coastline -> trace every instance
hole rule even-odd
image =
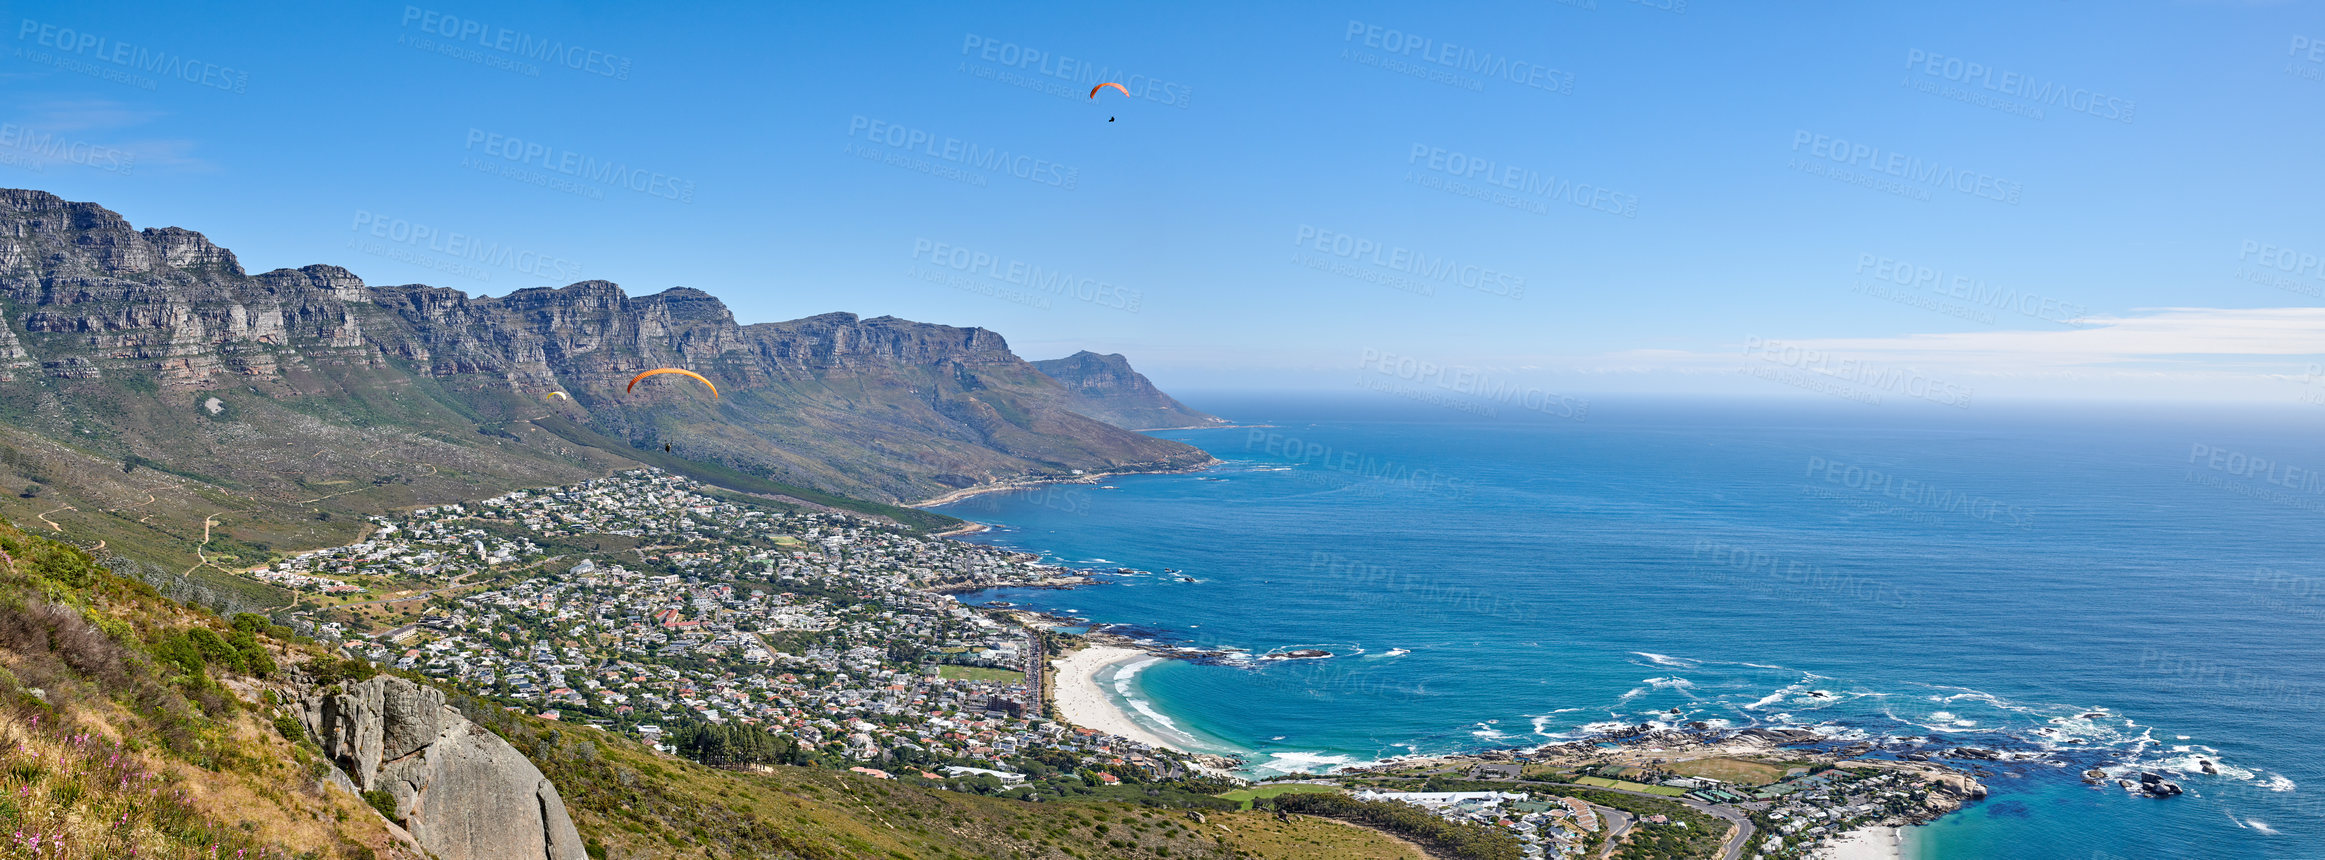
[[[1114,699],[1108,684],[1116,667],[1137,661],[1163,659],[1137,648],[1108,644],[1092,643],[1051,661],[1057,676],[1049,686],[1053,702],[1062,721],[1079,727],[1126,738],[1153,746],[1191,754],[1202,754],[1199,750],[1187,749],[1185,743],[1170,741],[1136,722]]]
[[[1272,424],[1253,424],[1227,423],[1223,419],[1221,423],[1148,428],[1125,428],[1141,433],[1163,432],[1181,430],[1214,429],[1237,429],[1270,428],[1277,426]]]
[[[1036,489],[1049,486],[1076,484],[1093,484],[1109,478],[1134,475],[1155,475],[1188,474],[1205,471],[1223,462],[1215,457],[1201,463],[1179,468],[1156,470],[1132,470],[1090,473],[1065,477],[1046,478],[1026,477],[981,484],[946,493],[929,499],[907,503],[902,506],[918,509],[927,509],[954,503],[980,495]]]
[[[1816,860],[1904,860],[1902,828],[1885,825],[1876,825],[1853,830],[1818,848],[1812,856]]]

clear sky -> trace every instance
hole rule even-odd
[[[1767,4],[1714,0],[1580,0],[1495,4],[1260,3],[862,4],[331,3],[219,13],[201,3],[12,2],[0,4],[0,182],[103,203],[141,226],[185,225],[234,250],[252,271],[330,261],[378,284],[425,282],[486,294],[601,277],[642,295],[682,284],[720,295],[746,323],[838,310],[996,329],[1028,358],[1121,351],[1167,388],[1403,388],[1463,396],[1512,383],[1579,395],[1671,391],[1938,403],[2012,396],[2214,398],[2325,406],[2325,11],[2300,3]]]

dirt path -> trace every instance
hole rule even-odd
[[[65,511],[78,510],[70,505],[65,505],[36,515],[36,518],[50,527],[53,531],[61,533],[63,530],[61,526],[48,518],[48,514]]]
[[[373,487],[366,485],[357,487],[348,490],[319,497],[297,501],[296,504],[309,504],[340,496],[365,491]]]
[[[218,565],[207,558],[206,548],[211,539],[212,531],[216,524],[215,520],[219,516],[232,513],[242,513],[246,511],[232,510],[222,510],[206,516],[203,522],[204,529],[202,540],[195,546],[198,562],[180,575],[191,576],[193,572],[205,566],[211,567],[230,575],[238,575],[237,572]]]

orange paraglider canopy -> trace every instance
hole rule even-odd
[[[1094,99],[1100,89],[1108,87],[1112,87],[1120,91],[1127,97],[1130,95],[1125,87],[1118,83],[1110,82],[1095,85],[1090,92],[1090,98]]]
[[[663,374],[680,374],[700,381],[709,387],[715,399],[719,396],[716,386],[708,379],[694,372],[678,368],[659,368],[643,372],[632,378],[625,388],[625,392],[632,391],[638,382],[652,376]]]

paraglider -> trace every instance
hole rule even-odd
[[[719,397],[717,388],[711,381],[697,373],[688,370],[677,368],[659,368],[642,372],[631,379],[625,388],[625,392],[633,391],[638,382],[652,376],[663,374],[678,374],[693,378],[709,387],[715,399]]]
[[[546,394],[544,399],[553,400],[565,400],[570,401],[569,395],[562,391],[551,391]]]
[[[1109,82],[1105,82],[1094,86],[1089,94],[1089,98],[1094,100],[1099,90],[1108,87],[1112,87],[1123,93],[1126,97],[1130,96],[1128,90],[1119,83]],[[1110,116],[1109,122],[1115,121],[1115,118]]]

